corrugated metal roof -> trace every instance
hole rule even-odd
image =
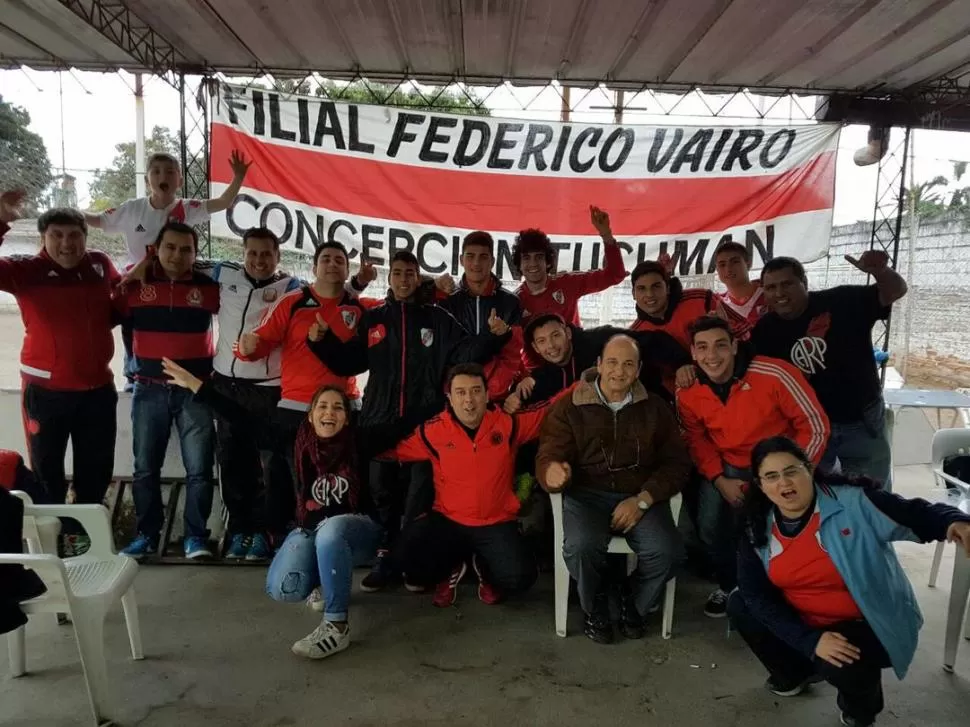
[[[603,82],[613,85],[714,86],[857,92],[914,90],[970,66],[970,0],[525,0],[174,0],[0,0],[0,64],[52,68],[65,65],[86,69],[219,71],[229,74],[318,72],[332,78],[414,79],[428,81],[464,80],[472,83],[561,81],[579,85]]]

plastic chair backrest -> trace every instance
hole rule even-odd
[[[23,501],[25,508],[25,513],[23,519],[23,538],[27,544],[28,552],[32,554],[38,554],[43,553],[40,536],[37,526],[35,517],[27,514],[26,509],[34,503],[31,498],[26,492],[15,490],[10,493],[17,497]]]
[[[937,430],[934,434],[931,447],[931,465],[934,471],[934,476],[938,486],[945,487],[945,483],[935,473],[937,471],[942,470],[944,460],[948,457],[956,455],[970,456],[970,428],[948,428]]]

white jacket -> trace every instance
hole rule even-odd
[[[301,286],[299,279],[278,271],[267,281],[254,281],[245,273],[244,266],[237,262],[198,263],[195,268],[212,278],[220,284],[220,307],[218,315],[218,325],[219,329],[214,366],[215,371],[221,375],[265,385],[280,386],[281,348],[274,349],[266,358],[252,362],[241,361],[233,354],[233,345],[243,333],[252,331],[261,321],[267,310],[284,294]]]

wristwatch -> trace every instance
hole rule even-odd
[[[649,509],[650,505],[646,501],[642,499],[638,495],[637,497],[638,507],[641,511],[645,511]]]

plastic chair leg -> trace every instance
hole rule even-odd
[[[672,578],[666,583],[663,609],[662,614],[662,629],[661,634],[663,639],[670,639],[672,635],[672,626],[675,602],[676,582],[676,578]]]
[[[970,640],[970,604],[968,604],[967,611],[966,619],[964,625],[964,630],[963,634],[965,640]]]
[[[133,586],[122,596],[122,602],[131,649],[132,657],[135,660],[139,660],[144,659],[140,630],[139,617],[137,603]]]
[[[26,673],[25,634],[25,626],[22,626],[9,633],[7,638],[9,654],[11,677],[20,677]]]
[[[559,637],[567,637],[568,604],[570,585],[570,576],[562,552],[561,540],[558,545],[554,568],[555,590],[555,612],[556,632]]]
[[[970,592],[970,557],[963,554],[962,550],[958,549],[956,555],[948,605],[945,635],[944,660],[944,669],[951,673],[955,664],[961,631],[964,627]]]
[[[91,708],[97,726],[109,720],[107,714],[110,710],[109,697],[109,685],[104,655],[103,633],[105,613],[82,613],[74,612],[74,627]]]
[[[945,543],[941,541],[936,544],[930,571],[928,587],[935,588],[941,563],[942,556],[944,551]]]

